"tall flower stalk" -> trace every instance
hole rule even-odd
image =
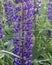
[[[18,40],[16,36],[13,40],[14,40],[15,50],[14,48],[13,53],[19,54],[21,57],[22,58],[15,58],[14,61],[14,65],[18,65],[16,64],[21,65],[32,65],[31,59],[32,55],[32,45],[33,47],[32,42],[32,35],[33,37],[32,32],[32,26],[33,28],[32,23],[32,19],[33,15],[32,10],[32,5],[30,1],[31,0],[27,1],[29,0],[22,0],[24,1],[20,0],[15,0],[15,2],[16,4],[21,3],[21,14],[22,12],[21,17],[21,24],[18,25],[21,27],[20,30],[18,26],[19,31],[21,31],[21,41],[19,38]],[[21,43],[22,44],[19,44],[19,40]],[[18,20],[19,15],[17,18]],[[20,22],[19,20],[18,22]],[[15,27],[14,29],[16,29]]]
[[[48,14],[47,12],[48,16],[48,19],[50,23],[51,25],[52,23],[52,2],[51,4],[52,0],[48,0]]]
[[[34,15],[39,14],[39,12],[41,5],[41,0],[34,0]]]
[[[2,26],[2,6],[0,1],[0,39],[4,38],[3,37]]]
[[[33,20],[32,21],[33,17],[33,6],[30,0],[14,0],[15,3],[18,4],[20,3],[20,6],[14,6],[16,7],[13,6],[11,1],[2,3],[4,4],[4,11],[6,16],[6,20],[10,23],[8,24],[12,23],[10,22],[14,23],[13,30],[14,34],[13,35],[13,43],[15,48],[13,49],[13,53],[20,56],[22,58],[15,58],[13,62],[13,65],[32,65],[31,59],[32,57],[32,46],[33,48],[32,39],[33,35],[32,32],[33,24],[32,26]],[[21,14],[20,15],[18,14],[20,11]]]
[[[0,39],[4,38],[3,37],[2,30],[2,20],[0,20]]]
[[[47,12],[48,19],[50,23],[51,25],[52,23],[52,2],[51,4],[52,0],[48,0],[48,14]],[[52,32],[50,31],[52,30],[47,30],[47,34],[50,38]]]
[[[3,4],[4,8],[4,12],[6,19],[6,20],[10,26],[12,23],[13,22],[14,22],[13,18],[14,14],[12,2],[10,1],[8,2],[4,1]]]
[[[33,4],[34,10],[33,9],[34,14],[33,12],[34,18],[35,23],[36,23],[36,17],[40,12],[41,5],[41,1],[43,0],[34,0],[34,6]],[[36,24],[35,25],[35,29],[36,28]]]

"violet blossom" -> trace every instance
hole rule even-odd
[[[33,38],[32,40],[33,34],[32,33],[33,23],[32,25],[33,21],[33,6],[30,0],[15,0],[13,1],[17,4],[21,3],[21,6],[19,6],[13,7],[12,1],[6,2],[3,3],[4,7],[4,11],[6,16],[6,18],[9,23],[10,25],[10,23],[14,23],[13,30],[13,34],[14,32],[13,37],[13,43],[15,48],[13,49],[13,53],[20,56],[22,58],[14,58],[13,65],[32,65],[31,59],[32,57],[32,49],[33,45],[32,42]],[[22,15],[18,15],[18,12],[22,13],[20,14]]]

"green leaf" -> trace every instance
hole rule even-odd
[[[5,55],[4,60],[4,64],[7,65],[13,65],[13,63],[11,57],[9,55]]]
[[[2,58],[1,60],[0,58],[0,65],[4,65]]]
[[[10,51],[14,49],[14,46],[12,40],[11,41],[5,42],[4,45],[7,50]]]
[[[3,58],[5,54],[0,52],[0,59],[2,59]]]

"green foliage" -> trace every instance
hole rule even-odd
[[[48,36],[46,30],[51,30],[52,28],[52,26],[49,22],[47,18],[47,6],[48,0],[42,0],[41,9],[40,10],[40,14],[36,16],[36,22],[34,26],[34,30],[33,35],[34,33],[34,37],[33,41],[34,39],[33,43],[34,45],[32,51],[33,51],[33,55],[32,59],[33,65],[52,65],[52,61],[51,63],[52,59],[52,38]]]

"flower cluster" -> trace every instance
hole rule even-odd
[[[19,0],[14,0],[14,1],[16,4],[21,3],[21,6],[15,9],[15,12],[19,12],[18,11],[22,12],[21,16],[19,16],[19,15],[15,13],[14,18],[16,18],[14,24],[15,22],[14,31],[15,35],[17,32],[17,38],[16,35],[13,39],[13,42],[15,46],[15,50],[14,48],[13,53],[17,54],[21,56],[21,58],[15,58],[13,64],[16,65],[32,65],[31,59],[32,57],[32,45],[33,47],[32,42],[32,35],[33,37],[32,32],[32,27],[33,29],[32,23],[32,19],[33,15],[32,11],[33,7],[32,9],[32,2],[31,4],[30,0],[23,0],[25,1]]]
[[[48,9],[47,16],[50,23],[51,25],[52,23],[52,2],[51,4],[52,0],[48,0]],[[51,37],[51,33],[52,34],[50,30],[47,30],[47,34],[50,38]]]
[[[2,28],[2,6],[0,6],[0,39],[4,38],[3,37]]]
[[[14,21],[13,18],[14,13],[13,8],[12,2],[10,1],[8,2],[3,2],[4,10],[5,16],[8,23],[9,21],[9,25],[10,24]]]
[[[52,0],[49,0],[48,5],[48,12],[47,16],[48,14],[48,19],[51,24],[52,24],[52,2],[51,4]]]
[[[26,2],[30,2],[30,0],[14,0],[15,2],[15,3],[19,4],[17,3],[22,3],[23,1]]]
[[[22,58],[15,58],[13,64],[16,65],[32,65],[31,59],[32,57],[32,45],[33,47],[32,43],[32,39],[33,35],[32,33],[33,23],[32,25],[33,19],[32,21],[33,17],[33,6],[30,0],[14,0],[15,3],[18,4],[20,3],[22,5],[18,6],[15,6],[13,7],[12,1],[6,2],[3,3],[4,7],[4,11],[6,16],[6,18],[9,23],[13,22],[14,23],[13,30],[14,34],[13,35],[13,43],[15,47],[13,51],[13,53],[18,55]],[[18,14],[20,11],[20,15]]]
[[[37,14],[39,14],[39,12],[41,5],[41,0],[34,0],[34,15]]]
[[[0,19],[0,39],[4,38],[3,37],[2,30],[2,21]]]

